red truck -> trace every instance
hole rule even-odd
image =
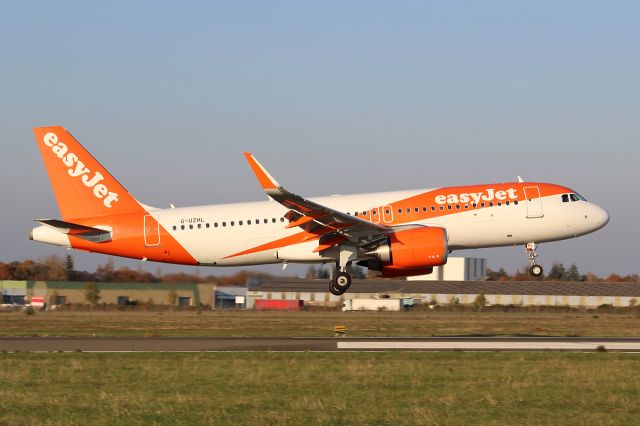
[[[273,299],[255,299],[255,310],[271,310],[294,311],[300,311],[304,306],[303,300],[295,300]]]

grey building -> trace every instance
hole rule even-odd
[[[354,280],[348,292],[341,296],[331,295],[328,291],[328,283],[324,280],[278,279],[262,283],[248,292],[248,307],[252,306],[252,299],[290,299],[303,300],[306,306],[340,306],[344,300],[356,298],[379,298],[383,297],[404,298],[413,298],[419,303],[427,303],[448,304],[454,302],[465,304],[471,304],[479,294],[484,294],[490,305],[555,306],[596,307],[605,304],[621,307],[628,306],[640,301],[640,283],[609,283],[532,281],[525,282],[467,281],[415,281],[393,280]]]

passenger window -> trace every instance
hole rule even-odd
[[[452,206],[450,205],[448,205],[448,210],[452,210]]]
[[[190,224],[189,227],[189,229],[193,229],[193,225]]]
[[[174,225],[173,228],[174,231],[178,228]]]
[[[272,223],[276,223],[276,218],[272,218]]]
[[[231,221],[230,224],[230,226],[234,226],[235,225],[234,221]]]
[[[242,226],[243,225],[243,221],[241,219],[238,224],[240,225],[238,226]]]
[[[458,205],[460,204],[456,205],[456,209],[459,210],[460,209],[460,205]]]
[[[481,207],[485,207],[485,203],[483,203],[485,202],[481,203]]]
[[[444,210],[444,206],[440,206],[440,210],[443,211]]]
[[[432,211],[436,211],[436,207],[434,206],[432,206],[431,209]]]
[[[199,230],[200,228],[201,230],[201,225],[199,222],[197,226]]]
[[[377,211],[375,210],[373,210],[372,213],[373,216],[376,216],[377,215]]]
[[[247,220],[247,224],[250,225],[251,225],[251,220]]]
[[[208,223],[206,223],[206,228],[210,228],[210,224]]]
[[[285,219],[284,217],[281,217],[280,220],[281,223],[284,223]]]
[[[385,212],[385,214],[389,215],[391,213],[390,209],[386,209]]]
[[[398,213],[400,214],[404,213],[403,212],[402,208],[398,208]]]
[[[411,212],[411,209],[410,208],[406,208],[406,212],[409,213]]]
[[[181,230],[185,230],[185,225],[181,225]]]
[[[516,200],[512,203],[514,203],[514,205],[518,205],[519,204],[518,200]]]
[[[490,202],[489,205],[491,207],[495,206],[494,205],[493,202]]]
[[[507,200],[505,203],[506,206],[509,206],[510,204],[509,200],[508,202]]]
[[[473,208],[476,208],[477,206],[476,202],[475,204],[474,202],[472,205]]]
[[[414,210],[416,213],[419,212],[419,208],[417,207],[415,207]]]
[[[354,213],[355,217],[358,217],[359,215],[357,211]]]
[[[264,218],[266,219],[263,219],[263,221],[266,225],[268,223],[268,219]]]
[[[226,222],[222,222],[222,226],[225,227],[226,227]]]
[[[467,209],[469,208],[469,205],[465,205],[464,208]]]

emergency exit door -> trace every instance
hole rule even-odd
[[[160,245],[160,229],[159,220],[150,215],[144,215],[144,242],[146,247],[151,247]]]

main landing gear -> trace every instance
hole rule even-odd
[[[345,272],[337,272],[336,276],[330,283],[330,292],[334,295],[339,296],[345,293],[351,284],[351,278],[349,274]]]
[[[542,276],[544,271],[542,267],[536,263],[536,259],[538,256],[536,243],[530,242],[532,243],[527,243],[526,248],[529,262],[530,266],[529,271],[530,275],[534,277],[538,277]]]
[[[340,296],[346,292],[352,283],[351,277],[347,272],[347,266],[358,258],[358,251],[355,244],[349,243],[339,245],[338,254],[336,257],[336,272],[335,276],[330,283],[329,287],[330,293],[336,296]]]

